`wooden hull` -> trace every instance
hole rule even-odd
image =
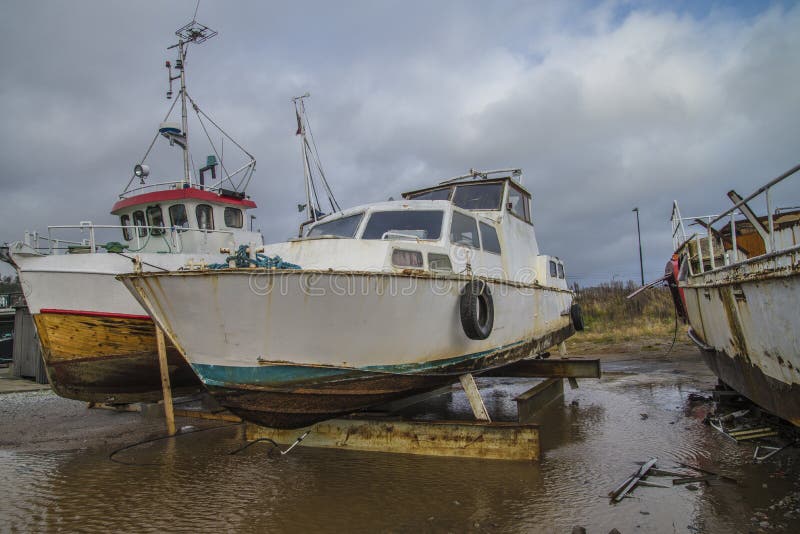
[[[42,348],[42,352],[51,386],[58,395],[72,399],[90,402],[115,403],[149,402],[161,400],[162,394],[154,324],[148,317],[112,316],[96,313],[75,313],[42,311],[34,316]],[[201,390],[201,384],[189,366],[174,346],[168,343],[167,351],[171,385],[176,395]]]

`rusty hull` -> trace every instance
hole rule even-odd
[[[681,284],[685,292],[689,320],[693,333],[703,343],[698,343],[705,362],[720,379],[740,393],[765,409],[800,427],[800,329],[798,307],[800,300],[800,247],[770,254],[689,277],[688,281]]]
[[[162,392],[154,323],[148,319],[92,316],[52,313],[34,314],[49,381],[54,392],[63,397],[88,402],[117,404],[159,401],[162,397]],[[186,361],[174,346],[168,342],[167,351],[170,383],[175,394],[180,395],[201,391],[202,385]]]
[[[305,383],[292,388],[271,388],[264,386],[231,387],[207,385],[207,388],[220,404],[244,420],[268,427],[286,429],[299,428],[321,421],[363,410],[403,398],[423,393],[458,381],[459,376],[466,373],[480,374],[484,369],[493,371],[527,357],[541,353],[571,336],[575,331],[571,324],[565,328],[506,350],[500,350],[476,359],[463,361],[450,365],[412,374],[388,373],[354,370],[336,378]]]

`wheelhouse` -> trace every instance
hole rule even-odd
[[[111,213],[119,217],[124,245],[131,250],[153,252],[209,252],[241,242],[263,242],[260,234],[247,231],[244,227],[246,210],[257,207],[253,201],[240,195],[225,195],[193,187],[160,190],[120,199],[114,206]]]
[[[406,270],[411,269],[426,270],[437,273],[461,274],[466,273],[525,282],[537,282],[567,288],[563,262],[549,256],[540,256],[531,217],[531,194],[515,179],[516,173],[504,177],[476,180],[470,175],[432,187],[402,194],[405,200],[384,202],[351,208],[329,216],[305,228],[302,237],[292,242],[296,245],[302,243],[308,246],[273,251],[296,259],[300,248],[305,249],[300,263],[311,268],[331,268],[323,258],[328,251],[350,249],[354,269]],[[309,251],[313,249],[319,253],[319,258]],[[555,270],[550,274],[552,262]]]

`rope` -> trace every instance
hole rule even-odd
[[[252,266],[269,269],[288,269],[297,270],[302,268],[298,265],[283,261],[280,256],[270,257],[264,254],[256,253],[254,259],[249,256],[247,245],[240,245],[235,254],[228,256],[225,263],[208,264],[208,268],[214,270],[220,270],[229,268],[229,263],[233,260],[235,268],[247,268]]]
[[[108,459],[115,463],[132,466],[157,466],[163,464],[155,463],[136,463],[126,462],[113,458],[118,454],[122,452],[145,444],[168,439],[173,439],[185,435],[223,428],[227,428],[240,425],[243,423],[234,423],[192,430],[183,432],[179,432],[173,435],[166,435],[144,440],[138,442],[118,449],[109,454]]]

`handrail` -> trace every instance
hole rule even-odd
[[[765,185],[758,189],[753,193],[736,204],[731,208],[719,215],[709,223],[713,225],[724,217],[756,197],[768,190],[773,186],[787,178],[799,170],[800,170],[800,164],[799,164],[774,179]]]
[[[740,262],[739,252],[736,233],[736,215],[737,211],[742,214],[755,226],[758,222],[754,213],[748,208],[747,203],[762,194],[766,194],[767,214],[767,232],[759,231],[764,243],[766,253],[776,252],[776,242],[774,218],[771,193],[774,186],[800,170],[800,163],[762,186],[746,197],[736,202],[734,192],[728,193],[734,201],[734,206],[719,214],[692,218],[682,218],[676,200],[673,204],[673,210],[671,215],[673,248],[676,243],[676,238],[679,230],[683,232],[684,242],[676,251],[685,246],[692,238],[686,238],[684,220],[691,220],[699,223],[706,227],[709,252],[710,267],[713,271],[716,267],[714,245],[714,234],[719,232],[712,226],[726,217],[730,216],[731,245],[732,258],[729,257],[723,243],[723,257],[725,265]],[[700,246],[699,235],[695,234],[698,244],[698,265],[701,273],[705,271],[702,247]],[[700,220],[706,218],[706,223]],[[692,269],[691,263],[689,267],[691,273]]]
[[[145,235],[151,230],[160,230],[162,238],[168,231],[172,238],[172,247],[182,248],[182,241],[176,239],[184,232],[201,232],[207,240],[208,234],[225,234],[229,236],[234,236],[234,230],[188,228],[169,226],[134,225],[120,225],[94,224],[89,221],[85,221],[77,225],[49,225],[47,237],[40,236],[36,232],[34,236],[35,243],[34,248],[38,249],[38,239],[45,239],[50,243],[49,250],[51,254],[54,250],[53,243],[57,246],[62,243],[88,247],[93,252],[97,252],[95,229],[129,229],[133,234],[136,247],[141,248],[147,244],[142,245],[141,240],[144,236],[140,236],[140,230],[146,230]],[[89,241],[75,242],[57,239],[53,239],[51,231],[60,229],[89,230]],[[167,243],[169,249],[169,242]]]
[[[166,182],[162,182],[143,185],[139,187],[127,189],[119,195],[120,199],[128,198],[131,193],[152,189],[165,190],[184,189],[183,184],[186,182],[180,181],[168,181]],[[204,186],[204,190],[211,191],[216,191],[221,188],[221,182],[220,184]],[[171,186],[169,187],[161,187],[163,186]]]

